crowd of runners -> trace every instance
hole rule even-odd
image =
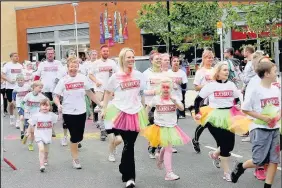
[[[198,94],[192,106],[185,106],[185,99],[188,83],[187,75],[180,67],[180,61],[179,57],[161,54],[156,51],[150,52],[151,67],[142,73],[135,69],[134,51],[129,48],[122,48],[117,62],[111,59],[108,46],[102,45],[98,51],[94,50],[85,52],[85,59],[77,58],[75,50],[69,50],[65,62],[55,60],[55,50],[51,47],[46,48],[46,60],[35,66],[30,62],[21,64],[17,53],[10,53],[11,61],[1,65],[1,93],[4,98],[4,114],[9,116],[10,124],[20,130],[19,136],[30,152],[34,150],[34,141],[38,146],[40,171],[44,172],[48,163],[49,147],[55,134],[54,125],[59,121],[62,125],[64,135],[61,141],[62,146],[70,145],[72,164],[75,169],[82,169],[79,159],[79,149],[82,145],[86,119],[93,119],[93,124],[100,129],[100,141],[109,141],[109,151],[108,160],[114,163],[116,154],[116,147],[123,142],[123,148],[119,170],[126,188],[135,187],[135,169],[134,150],[136,138],[140,135],[147,140],[148,154],[149,158],[156,160],[157,168],[166,170],[165,180],[169,181],[181,179],[172,169],[172,153],[177,152],[177,147],[191,142],[196,153],[201,153],[199,141],[202,132],[207,128],[217,143],[217,150],[208,152],[213,164],[216,168],[222,168],[224,180],[235,183],[247,168],[255,168],[254,173],[258,180],[265,180],[264,188],[271,188],[280,160],[281,114],[281,97],[280,80],[275,62],[261,51],[255,51],[254,46],[246,46],[243,50],[247,63],[243,71],[239,63],[233,59],[234,49],[229,47],[225,52],[225,61],[214,64],[214,54],[211,48],[205,48],[202,55],[202,63],[196,73],[193,83]],[[234,147],[236,134],[246,136],[245,141],[251,141],[252,147],[252,159],[239,163],[234,167],[229,167],[229,158]],[[193,134],[184,132],[178,124],[178,119],[184,117],[187,108],[198,125]]]

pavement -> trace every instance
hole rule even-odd
[[[44,173],[39,172],[38,149],[35,144],[35,151],[28,151],[27,146],[20,143],[20,131],[14,127],[9,125],[9,120],[7,116],[4,119],[4,147],[7,151],[2,154],[18,168],[14,171],[5,163],[1,161],[1,188],[82,188],[122,188],[125,186],[121,179],[118,169],[123,145],[119,146],[117,150],[116,162],[110,162],[107,160],[108,156],[108,142],[101,142],[99,139],[99,131],[89,119],[86,124],[85,138],[82,142],[82,148],[80,149],[79,156],[83,169],[77,170],[72,168],[71,157],[69,147],[64,147],[60,145],[60,139],[62,136],[62,127],[61,122],[58,122],[55,127],[57,135],[50,147],[50,152],[49,165]],[[211,188],[258,188],[263,187],[264,182],[256,179],[253,175],[254,170],[247,170],[237,184],[224,181],[222,178],[223,173],[221,169],[217,169],[212,165],[212,161],[208,156],[209,151],[215,149],[216,145],[214,140],[207,129],[202,134],[200,141],[202,151],[199,155],[195,153],[191,143],[184,146],[177,147],[178,153],[173,154],[173,171],[180,176],[180,180],[169,182],[164,180],[165,170],[157,170],[155,159],[149,159],[147,151],[147,141],[141,136],[138,137],[135,148],[136,170],[136,188]],[[251,144],[241,142],[241,138],[237,136],[235,148],[232,153],[230,164],[232,170],[237,161],[244,161],[251,158]],[[179,126],[192,138],[197,125],[189,115],[184,119],[179,119]],[[281,187],[281,169],[277,171],[273,188],[277,188]]]

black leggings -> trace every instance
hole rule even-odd
[[[195,131],[195,133],[194,140],[198,142],[200,137],[202,133],[207,127],[206,126],[198,125],[198,126]],[[201,107],[206,106],[203,102],[201,105]]]
[[[204,126],[207,126],[210,132],[214,138],[217,144],[217,147],[220,147],[220,156],[224,157],[228,157],[232,154],[229,153],[234,149],[235,141],[235,134],[230,132],[224,129],[218,128],[213,126],[209,123],[208,123]]]
[[[135,182],[136,175],[135,168],[134,149],[135,142],[138,135],[138,132],[132,131],[126,131],[118,130],[122,138],[124,143],[124,147],[123,149],[121,158],[121,162],[119,166],[119,170],[122,175],[122,181],[125,182],[130,181],[128,180],[133,179]]]
[[[4,106],[4,112],[7,112],[8,101],[6,95],[6,89],[4,88],[2,89],[1,87],[1,95],[3,96]]]

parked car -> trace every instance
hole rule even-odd
[[[151,67],[151,63],[149,59],[149,56],[135,56],[135,69],[141,72],[142,73],[147,69],[150,67]],[[118,64],[118,57],[113,57],[112,59]]]

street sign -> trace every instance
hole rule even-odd
[[[222,28],[222,22],[217,22],[217,28]]]

